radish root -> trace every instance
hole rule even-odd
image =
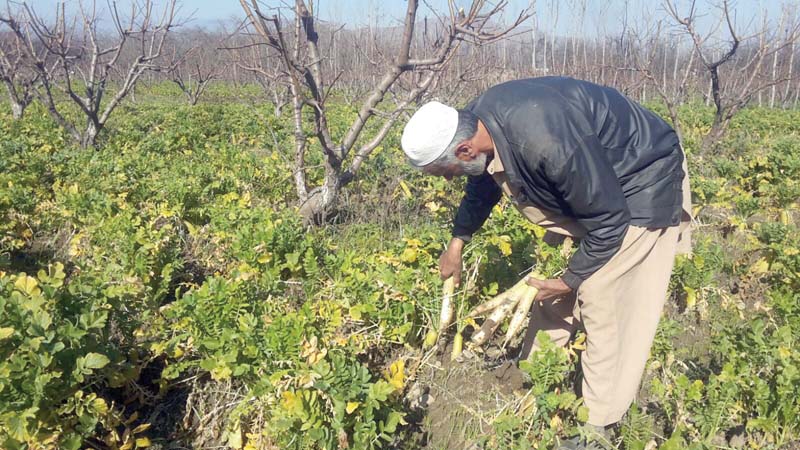
[[[481,346],[492,337],[499,326],[513,311],[510,324],[504,340],[504,346],[523,329],[523,324],[537,294],[538,289],[527,284],[527,276],[511,288],[492,299],[478,306],[469,313],[468,317],[475,317],[489,314],[479,330],[471,338],[471,342],[475,345]],[[539,274],[535,273],[529,276],[539,279],[543,279]]]

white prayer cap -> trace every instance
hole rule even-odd
[[[401,139],[401,146],[413,165],[419,167],[430,164],[441,156],[454,137],[458,126],[458,113],[456,109],[435,101],[431,101],[418,109],[413,115],[405,127]]]

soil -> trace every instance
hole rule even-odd
[[[416,383],[409,391],[410,404],[418,425],[418,448],[433,450],[470,450],[478,447],[476,443],[481,436],[487,433],[495,415],[525,392],[525,376],[519,369],[516,361],[503,355],[493,358],[475,355],[467,349],[458,361],[450,361],[450,348],[449,346],[420,368]]]

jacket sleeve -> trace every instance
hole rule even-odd
[[[527,115],[529,120],[533,119],[536,124],[529,128],[527,152],[536,152],[544,156],[537,159],[539,167],[531,168],[543,170],[552,190],[563,201],[569,212],[587,230],[561,279],[576,292],[581,283],[603,266],[617,253],[621,246],[630,221],[630,215],[620,183],[610,163],[604,155],[604,149],[585,118],[577,111],[566,104],[560,103]]]
[[[490,214],[492,209],[498,202],[502,196],[502,191],[490,174],[486,173],[479,176],[470,176],[465,186],[465,192],[454,219],[454,223],[452,233],[454,237],[459,237],[468,241],[471,237],[484,223]]]

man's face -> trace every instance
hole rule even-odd
[[[449,181],[455,177],[467,175],[478,176],[484,173],[486,166],[486,154],[481,153],[476,157],[468,161],[458,160],[455,162],[448,165],[444,165],[438,164],[424,169],[425,172],[431,175],[443,177]]]
[[[452,164],[448,166],[438,165],[433,166],[424,170],[427,174],[437,176],[441,176],[448,180],[452,180],[455,176],[463,176],[465,173],[460,162],[456,164]]]

